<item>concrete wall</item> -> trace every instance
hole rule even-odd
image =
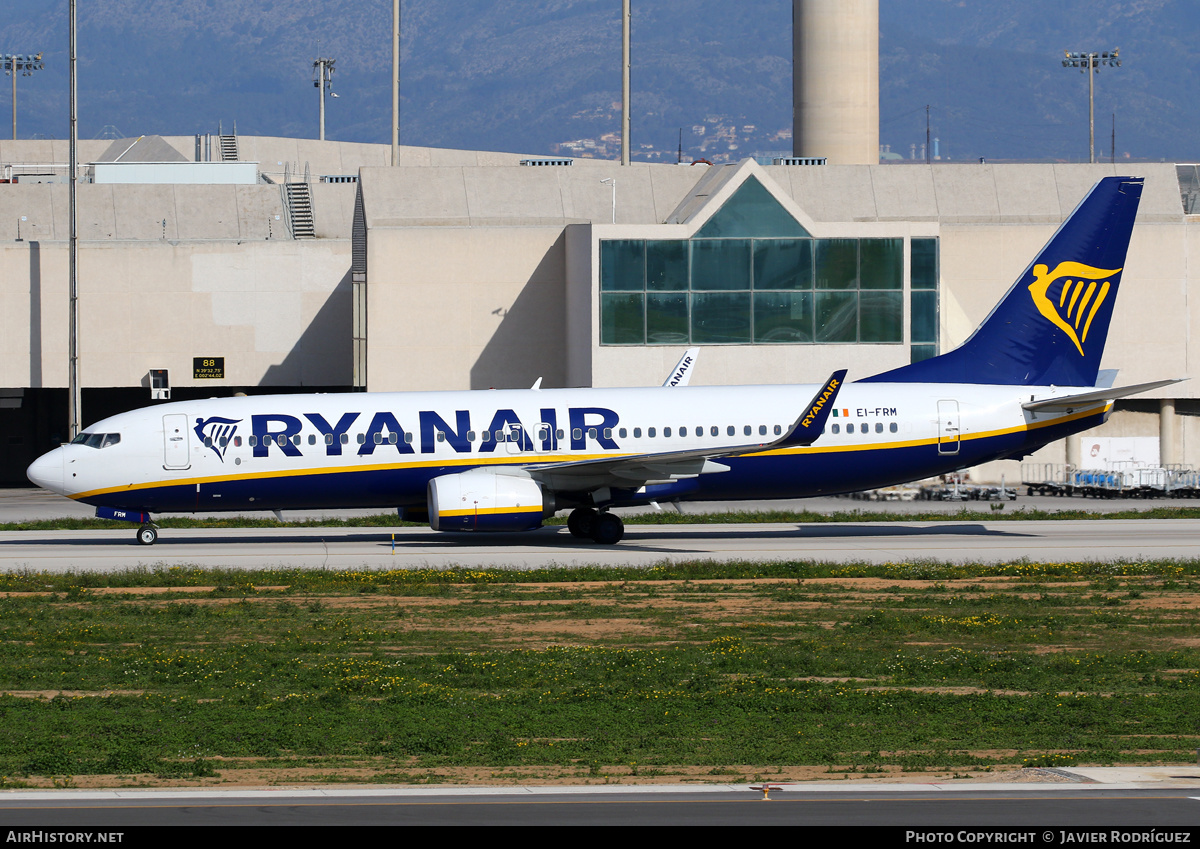
[[[350,384],[350,296],[348,240],[314,242],[274,241],[238,242],[87,242],[79,251],[81,385],[88,387],[141,386],[150,368],[169,368],[174,386],[322,386]],[[0,320],[2,353],[0,387],[62,387],[67,385],[68,253],[66,242],[34,240],[22,242],[0,242]],[[224,381],[192,381],[192,357],[224,356],[227,376]]]
[[[512,388],[528,388],[540,376],[546,388],[566,385],[565,235],[562,227],[396,228],[372,232],[368,244],[368,391]]]

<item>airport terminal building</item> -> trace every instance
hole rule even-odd
[[[85,182],[78,186],[80,357],[84,423],[149,403],[165,372],[171,400],[232,394],[530,387],[658,385],[688,346],[702,348],[692,385],[814,383],[845,367],[851,381],[949,350],[965,340],[1097,180],[1118,173],[1147,178],[1102,367],[1120,369],[1119,385],[1191,375],[1190,326],[1200,320],[1191,290],[1199,217],[1188,214],[1197,192],[1195,166],[973,163],[632,165],[596,160],[548,160],[511,154],[403,148],[401,166],[391,167],[388,146],[273,138],[150,138],[80,143]],[[21,485],[28,462],[66,437],[68,349],[68,213],[65,142],[0,140],[0,283],[4,356],[0,369],[0,485]],[[1185,382],[1121,402],[1107,426],[1040,451],[1038,461],[1087,465],[1133,455],[1152,463],[1200,465],[1197,388]],[[975,479],[1018,481],[1018,464],[1009,460],[974,471]]]

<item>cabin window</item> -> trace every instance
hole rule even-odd
[[[340,436],[340,441],[342,445],[348,444],[349,440],[349,435],[343,432]]]
[[[333,445],[333,434],[327,433],[324,438],[324,443],[327,445]],[[343,438],[345,437],[345,434],[342,434]]]
[[[247,443],[249,447],[257,447],[258,441],[256,435],[250,435],[247,439]],[[264,442],[265,445],[265,439]]]
[[[605,439],[612,439],[612,428],[605,428],[603,432]]]
[[[714,437],[719,435],[719,426],[710,426],[710,435]]]
[[[441,431],[436,431],[436,441],[440,443],[445,441],[445,433]]]
[[[727,436],[734,436],[736,432],[736,428],[731,425],[727,427]]]
[[[760,425],[759,428],[759,434],[764,436],[767,435],[767,427],[764,425]]]
[[[563,429],[556,429],[556,438],[561,441],[564,437],[564,433],[565,433]]]
[[[587,432],[589,438],[594,440],[598,438],[598,433],[596,428],[589,428]]]
[[[497,430],[494,434],[494,438],[497,443],[503,442],[505,441],[504,430]]]
[[[627,432],[626,428],[620,428],[618,432],[619,433],[619,437],[623,439],[627,437]]]
[[[898,433],[898,424],[892,421],[889,425],[889,431],[892,433]]]
[[[650,427],[647,432],[648,438],[656,438],[656,428]]]
[[[398,443],[398,434],[394,432],[390,432],[388,435],[388,443],[394,445]]]
[[[242,436],[234,436],[233,443],[235,447],[240,447],[242,443]]]
[[[743,431],[745,436],[751,436],[753,431],[752,430],[752,426],[748,425],[745,425]]]
[[[775,435],[778,436],[782,434],[782,428],[779,424],[775,425],[773,430]]]
[[[359,433],[357,436],[357,443],[361,445],[365,443],[365,434]]]
[[[404,442],[407,444],[411,444],[413,440],[413,434],[410,432],[404,432]]]
[[[211,437],[206,436],[203,441],[204,447],[209,448],[213,447],[213,442]]]
[[[581,428],[574,428],[572,431],[572,439],[577,441],[583,438],[583,433]]]
[[[666,426],[663,430],[663,434],[664,438],[670,438],[672,435],[672,428]]]
[[[301,436],[298,434],[293,435],[291,440],[294,445],[299,446],[301,443]]]
[[[316,445],[316,436],[313,434],[308,434],[308,445]]]
[[[636,426],[633,431],[634,438],[642,438],[642,432],[641,428],[636,428]]]
[[[831,426],[831,430],[833,434],[840,434],[840,425],[835,423]]]
[[[878,433],[882,433],[883,431],[883,424],[881,423],[876,423],[875,426],[875,432]]]

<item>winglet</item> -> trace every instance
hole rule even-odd
[[[687,386],[690,380],[692,369],[698,357],[699,348],[688,348],[662,385],[666,387],[672,387]]]
[[[822,433],[839,391],[845,381],[846,368],[834,372],[816,393],[810,403],[795,423],[789,433],[774,445],[779,447],[811,445]]]

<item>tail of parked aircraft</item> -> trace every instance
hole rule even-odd
[[[976,331],[962,346],[945,354],[865,379],[863,382],[915,382],[1022,385],[1091,386],[1095,384],[1143,185],[1143,178],[1108,177],[1096,184]]]

